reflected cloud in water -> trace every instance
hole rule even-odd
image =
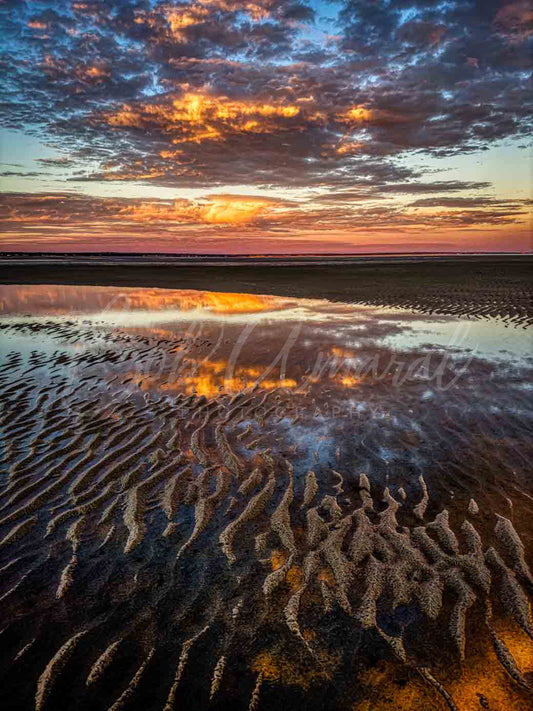
[[[194,673],[198,683],[223,695],[232,672],[225,659],[238,659],[242,707],[268,683],[288,708],[319,708],[325,693],[336,699],[331,708],[344,708],[347,697],[362,711],[391,698],[398,708],[430,708],[437,696],[469,705],[479,692],[503,706],[522,703],[528,685],[529,573],[526,562],[533,537],[531,462],[533,455],[529,332],[495,320],[479,321],[319,300],[177,290],[94,287],[2,286],[0,387],[6,406],[6,501],[0,510],[3,544],[18,555],[8,561],[7,611],[22,639],[33,634],[35,651],[13,676],[36,679],[63,644],[78,645],[77,629],[92,629],[104,608],[113,624],[91,642],[100,656],[127,643],[142,653],[122,687],[135,689],[155,653],[162,655],[157,674],[164,689],[151,685],[162,709],[173,696],[194,644],[203,650]],[[79,691],[88,708],[109,708],[113,700],[93,704],[90,684]],[[32,621],[27,620],[27,595],[32,596]],[[64,608],[80,623],[65,622]],[[97,659],[86,675],[99,675]],[[121,606],[128,604],[127,624]]]

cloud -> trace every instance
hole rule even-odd
[[[490,206],[502,206],[508,208],[516,208],[519,213],[523,211],[523,207],[531,203],[527,200],[504,200],[487,197],[478,196],[462,197],[454,197],[438,196],[440,197],[423,198],[410,203],[409,206],[414,207],[438,207],[461,208],[480,208]]]
[[[513,43],[522,43],[529,39],[533,34],[533,9],[529,0],[518,0],[517,2],[513,2],[503,5],[497,12],[493,22],[496,27],[507,39]]]
[[[59,227],[67,225],[90,231],[94,225],[112,232],[122,231],[139,232],[150,230],[178,235],[201,230],[203,235],[227,233],[233,237],[236,233],[243,235],[275,235],[284,230],[311,230],[317,235],[340,231],[359,233],[366,231],[431,229],[435,227],[465,228],[475,225],[505,225],[522,222],[528,211],[528,200],[501,201],[489,198],[450,198],[444,197],[424,198],[405,205],[398,203],[360,203],[348,194],[338,193],[335,199],[323,200],[318,197],[298,202],[252,195],[224,194],[213,194],[194,200],[163,200],[96,198],[69,193],[36,195],[19,193],[3,195],[0,204],[0,222],[6,231],[22,223],[28,227],[45,223]]]
[[[0,177],[14,177],[33,178],[38,177],[44,175],[44,172],[32,171],[0,171]]]
[[[208,203],[201,206],[200,211],[201,219],[209,224],[247,224],[267,215],[271,213],[272,209],[283,204],[281,201],[276,201],[268,198],[247,196],[221,195],[211,195],[209,199]]]
[[[274,208],[283,205],[283,201],[257,196],[228,195],[220,194],[210,196],[200,201],[176,200],[170,203],[159,201],[144,201],[130,204],[120,209],[119,217],[146,223],[160,223],[171,222],[183,224],[240,225],[250,224],[270,213]]]
[[[416,182],[404,183],[399,183],[387,185],[381,187],[381,192],[386,193],[415,194],[424,193],[455,192],[467,190],[482,190],[490,187],[490,183],[486,182],[482,182],[449,180],[451,181]]]
[[[9,15],[10,39],[1,60],[13,79],[2,87],[6,126],[30,125],[67,150],[81,164],[91,155],[90,167],[80,166],[84,180],[141,180],[164,186],[205,186],[243,184],[287,186],[320,184],[335,187],[373,178],[374,158],[392,167],[397,157],[413,152],[443,156],[480,150],[495,141],[531,131],[531,98],[526,73],[530,66],[531,14],[524,2],[429,1],[347,0],[339,4],[338,36],[318,44],[307,37],[314,30],[315,14],[310,3],[285,0],[199,0],[132,4],[123,0],[99,2],[43,2],[38,4],[18,3]]]
[[[62,170],[66,185],[105,183],[110,191],[131,182],[171,188],[196,188],[212,194],[200,200],[167,202],[101,200],[65,195],[41,201],[10,196],[9,221],[81,225],[94,221],[127,222],[134,231],[144,224],[157,225],[159,230],[188,229],[191,224],[218,234],[231,227],[279,234],[285,229],[350,230],[373,229],[377,220],[383,229],[418,229],[430,225],[499,225],[521,220],[523,205],[493,204],[485,193],[491,186],[485,181],[433,180],[424,166],[425,157],[451,157],[487,149],[500,140],[528,135],[532,129],[530,79],[533,38],[531,10],[525,1],[341,0],[332,6],[338,15],[327,28],[314,3],[301,0],[152,0],[44,0],[4,4],[6,33],[0,66],[10,78],[0,86],[3,126],[26,129],[64,157],[38,160],[56,177]],[[315,196],[294,204],[233,195],[246,186]],[[405,196],[428,196],[433,201],[405,203]],[[33,169],[5,177],[38,177]]]
[[[38,159],[37,162],[44,166],[48,167],[59,168],[68,168],[74,166],[75,162],[66,157],[57,157],[55,158],[48,158]]]

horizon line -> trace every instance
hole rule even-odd
[[[459,250],[449,251],[417,251],[367,252],[289,252],[283,253],[271,252],[267,253],[245,252],[240,253],[208,252],[185,252],[131,251],[44,251],[0,250],[0,258],[6,256],[26,256],[30,257],[45,256],[55,257],[64,255],[75,256],[163,256],[178,258],[270,258],[299,257],[359,257],[374,256],[378,257],[395,256],[466,256],[503,255],[529,256],[533,255],[533,250],[503,251],[499,250],[475,251],[463,251]]]

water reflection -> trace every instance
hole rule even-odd
[[[0,385],[4,406],[3,493],[0,509],[0,552],[5,552],[3,594],[9,681],[17,691],[19,708],[42,704],[100,710],[124,703],[143,710],[188,706],[234,708],[325,708],[382,708],[478,708],[481,696],[493,708],[518,708],[529,701],[531,560],[533,486],[528,466],[532,456],[529,332],[505,329],[506,324],[315,300],[197,291],[84,287],[0,287],[2,307]]]
[[[164,289],[60,286],[41,285],[1,286],[0,301],[0,313],[21,313],[28,309],[34,317],[42,314],[51,315],[65,315],[79,313],[94,313],[100,311],[128,310],[133,311],[157,311],[168,310],[183,311],[202,310],[220,314],[253,313],[281,308],[283,303],[290,303],[290,299],[246,294],[216,293],[212,292]]]

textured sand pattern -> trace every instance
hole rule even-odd
[[[160,358],[187,340],[156,339],[119,331],[96,333],[94,326],[73,322],[10,323],[4,330],[32,335],[37,346],[25,362],[16,351],[9,354],[0,369],[3,470],[0,516],[3,680],[8,709],[143,709],[214,708],[271,709],[282,703],[305,708],[382,708],[377,704],[366,707],[364,677],[379,659],[407,678],[423,708],[464,709],[460,674],[483,655],[492,655],[504,677],[505,698],[524,710],[532,701],[532,666],[524,663],[523,647],[533,639],[530,543],[514,525],[532,505],[526,493],[519,496],[522,449],[511,465],[504,455],[527,426],[519,411],[509,418],[509,440],[489,450],[495,422],[485,419],[482,443],[444,412],[438,422],[427,417],[427,432],[438,442],[449,436],[460,453],[440,478],[425,470],[371,466],[376,452],[395,433],[409,452],[417,448],[403,421],[351,421],[351,429],[364,428],[356,446],[331,448],[325,458],[313,436],[306,452],[290,440],[294,402],[285,390],[256,388],[237,394],[221,392],[213,396],[142,389],[142,376],[127,376],[126,362]],[[468,451],[477,464],[489,459],[487,489],[471,497],[475,467],[463,458]],[[42,329],[59,344],[56,353],[39,352],[38,339]],[[483,677],[474,693],[490,699],[494,689],[483,687]],[[95,341],[98,349],[65,348]],[[442,490],[457,489],[444,506]]]

